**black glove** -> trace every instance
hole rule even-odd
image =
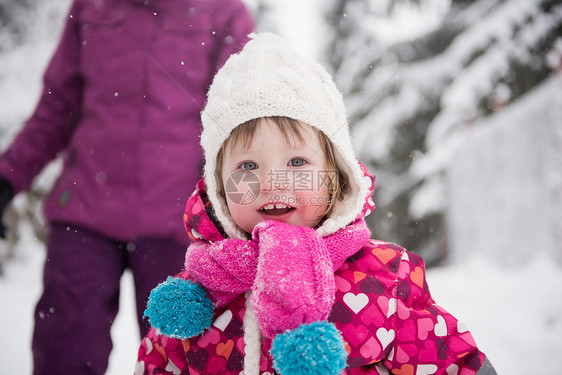
[[[13,197],[13,190],[9,182],[0,176],[0,238],[6,238],[5,236],[6,228],[3,223],[2,218],[4,212],[8,204]]]

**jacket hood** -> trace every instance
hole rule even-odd
[[[184,225],[188,235],[191,240],[205,240],[211,242],[220,241],[229,237],[223,229],[215,214],[214,209],[207,195],[207,188],[204,179],[200,179],[196,185],[196,189],[188,199],[183,217]],[[370,176],[367,169],[362,163],[358,162],[359,167],[363,173],[364,183],[369,186],[367,193],[363,198],[364,203],[362,208],[355,218],[355,220],[363,218],[367,216],[374,210],[375,206],[372,196],[374,190],[375,176]],[[336,231],[349,224],[349,222],[336,229]]]

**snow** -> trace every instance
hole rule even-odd
[[[463,262],[447,267],[430,269],[427,276],[432,295],[437,302],[467,325],[479,346],[489,357],[498,374],[520,375],[537,373],[553,375],[560,374],[562,359],[560,355],[562,348],[562,301],[559,288],[562,287],[562,272],[551,257],[540,254],[534,256],[532,246],[529,246],[529,253],[523,266],[510,268],[481,254],[464,258]]]
[[[322,44],[318,42],[327,31],[327,26],[319,17],[322,11],[322,0],[310,0],[306,1],[296,0],[267,0],[262,2],[269,7],[264,19],[257,26],[258,32],[266,31],[277,33],[287,39],[299,53],[315,59],[320,57]],[[258,7],[259,0],[243,0],[251,11],[256,12]],[[303,39],[303,35],[308,36]]]
[[[479,106],[488,93],[501,82],[509,79],[509,62],[528,63],[538,58],[531,53],[531,46],[548,38],[560,22],[560,7],[547,14],[543,13],[541,0],[512,0],[502,2],[490,9],[485,5],[493,2],[479,1],[458,22],[478,21],[455,38],[444,52],[426,59],[398,64],[391,62],[377,66],[361,83],[356,85],[346,99],[349,112],[352,116],[374,98],[380,102],[363,118],[356,122],[353,134],[355,148],[365,160],[375,160],[379,164],[385,164],[385,157],[390,154],[395,129],[411,113],[423,113],[423,108],[428,106],[428,101],[440,100],[440,111],[429,123],[425,144],[427,152],[412,163],[411,175],[423,183],[435,184],[434,174],[443,172],[457,147],[457,133],[466,124],[472,122],[479,114]],[[350,54],[347,64],[338,77],[347,91],[354,74],[359,75],[366,63],[372,61],[371,50],[380,50],[381,46],[358,46],[355,53]],[[429,215],[436,205],[428,205],[425,213],[418,212],[419,206],[413,210],[420,215]],[[553,66],[559,58],[559,54],[553,53],[551,58]],[[433,10],[438,19],[440,12],[427,6],[423,11]],[[377,33],[373,32],[373,38],[384,38]]]
[[[451,155],[448,179],[447,215],[449,221],[451,246],[454,250],[452,257],[455,261],[459,261],[468,255],[478,253],[488,253],[488,257],[508,266],[524,265],[528,260],[530,248],[534,254],[545,253],[562,263],[562,248],[560,244],[562,200],[562,180],[560,172],[562,168],[562,76],[551,78],[532,91],[517,100],[517,104],[508,107],[485,120],[480,121],[458,133],[458,149]]]
[[[451,5],[450,1],[446,0],[422,0],[418,2],[394,2],[392,12],[388,15],[388,8],[391,6],[388,0],[372,2],[368,3],[367,7],[369,7],[363,27],[379,37],[381,42],[386,45],[395,44],[414,39],[418,36],[438,29],[442,23],[444,17],[450,9]]]

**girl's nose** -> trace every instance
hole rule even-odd
[[[289,170],[281,169],[270,169],[260,177],[260,180],[262,192],[268,192],[285,191],[290,189],[291,181],[291,176]]]

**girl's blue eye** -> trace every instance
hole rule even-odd
[[[299,167],[304,165],[308,162],[302,158],[294,158],[290,160],[289,165],[290,166],[295,167]]]
[[[253,162],[245,162],[240,165],[240,167],[244,170],[253,170],[258,168],[257,164]]]

